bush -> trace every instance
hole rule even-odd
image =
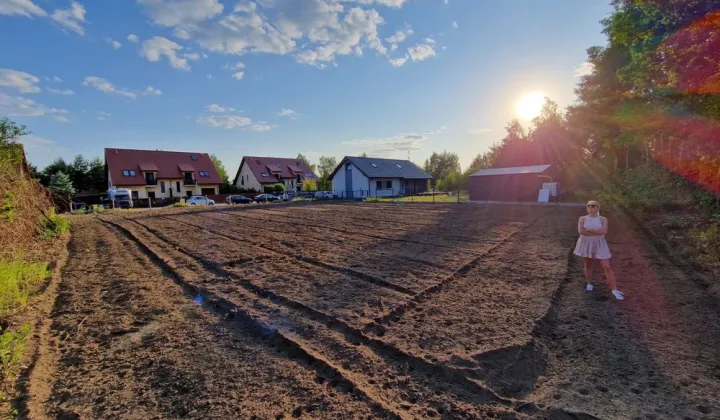
[[[704,230],[698,231],[696,233],[697,248],[700,254],[700,259],[707,262],[711,262],[711,263],[720,261],[720,226],[716,223]]]
[[[280,193],[284,192],[286,190],[284,184],[275,184],[274,188],[275,192]]]
[[[43,234],[45,238],[51,238],[59,236],[63,234],[69,230],[71,226],[70,222],[65,218],[56,214],[54,209],[50,209],[49,213],[43,223],[42,228]]]
[[[35,285],[45,280],[49,275],[47,264],[26,262],[22,260],[17,259],[15,260],[0,260],[0,316],[3,316],[13,309],[26,305],[31,291]]]
[[[173,204],[173,207],[186,207],[190,206],[184,201],[186,200],[182,200],[178,202]]]
[[[365,200],[367,202],[372,202],[374,203],[381,202],[380,198],[376,197],[371,197]]]

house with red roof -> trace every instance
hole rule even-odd
[[[222,181],[215,168],[209,154],[196,152],[181,152],[171,151],[106,148],[105,153],[106,174],[109,188],[130,188],[133,199],[183,197],[218,194]]]
[[[302,191],[302,187],[305,180],[311,179],[318,182],[319,178],[306,162],[293,158],[258,157],[244,156],[233,182],[238,188],[245,189],[253,189],[260,192],[264,192],[264,187],[280,183],[285,186],[286,191]]]

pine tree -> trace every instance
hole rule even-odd
[[[70,179],[68,175],[61,171],[59,171],[52,175],[51,180],[49,185],[49,189],[55,193],[64,195],[68,196],[74,194],[75,190]]]

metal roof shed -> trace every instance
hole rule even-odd
[[[551,180],[555,175],[553,166],[549,164],[528,166],[484,169],[478,171],[470,176],[469,185],[470,200],[477,201],[537,202],[538,190],[542,188],[542,184]]]

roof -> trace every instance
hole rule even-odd
[[[262,157],[244,156],[239,167],[233,182],[236,184],[243,164],[247,164],[250,169],[261,184],[274,184],[278,182],[275,174],[279,175],[281,179],[294,179],[299,175],[304,179],[318,179],[318,177],[306,162],[293,158]]]
[[[362,172],[367,178],[392,178],[415,179],[432,179],[433,177],[415,164],[408,160],[386,159],[376,158],[354,157],[346,156],[335,169],[330,177],[332,179],[334,175],[346,162],[350,162]]]
[[[551,167],[550,163],[545,165],[524,166],[518,167],[494,168],[482,169],[478,171],[471,175],[471,177],[482,176],[505,175],[532,174],[540,174],[544,172]]]
[[[186,152],[105,148],[105,160],[108,172],[112,178],[113,184],[122,186],[145,185],[145,180],[142,171],[155,172],[158,179],[180,179],[184,177],[183,171],[191,172],[204,171],[209,173],[210,177],[201,177],[196,174],[195,178],[199,184],[221,184],[222,181],[215,168],[209,154],[197,152]],[[123,170],[132,170],[136,171],[136,176],[123,176]]]

